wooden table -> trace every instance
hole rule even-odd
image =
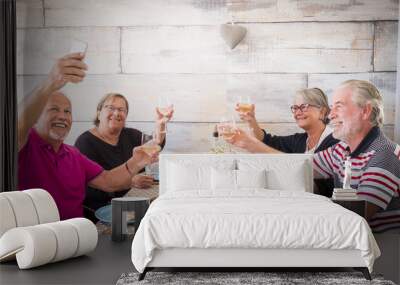
[[[131,197],[143,197],[150,198],[150,200],[151,202],[157,198],[159,194],[159,185],[157,184],[158,185],[153,185],[152,187],[147,189],[131,188],[131,190],[124,196]]]

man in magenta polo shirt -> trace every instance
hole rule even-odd
[[[132,176],[146,165],[157,159],[157,154],[150,157],[139,147],[134,149],[132,157],[124,164],[108,171],[79,152],[77,148],[63,143],[71,128],[72,123],[71,102],[65,95],[58,91],[68,82],[79,83],[84,79],[87,66],[83,61],[84,55],[79,52],[65,56],[57,61],[46,80],[28,96],[24,100],[18,107],[19,112],[18,125],[18,146],[19,150],[18,165],[19,189],[22,190],[30,188],[42,188],[48,191],[54,199],[59,210],[61,219],[66,219],[83,216],[83,202],[87,185],[108,192],[113,192],[125,189],[130,187]]]

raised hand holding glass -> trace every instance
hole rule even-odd
[[[172,103],[172,102],[168,96],[159,96],[158,98],[158,102],[157,109],[160,114],[164,117],[165,122],[165,126],[160,132],[162,133],[166,133],[167,131],[167,123],[170,118],[171,118],[174,107]]]
[[[249,96],[243,95],[239,95],[241,96],[237,96],[237,102],[236,107],[237,105],[237,110],[240,114],[244,114],[251,111],[252,109],[252,104],[251,97]]]

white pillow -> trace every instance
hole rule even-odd
[[[274,169],[270,169],[266,171],[267,179],[268,183],[267,184],[267,189],[278,190],[299,191],[306,192],[308,187],[307,188],[308,183],[306,177],[306,168],[304,167],[304,163],[294,163],[291,167],[279,168]]]
[[[237,184],[237,188],[266,188],[267,186],[267,181],[266,172],[263,168],[262,170],[237,170],[236,172],[237,180],[236,178]]]
[[[235,170],[227,169],[218,169],[213,167],[212,169],[211,167],[211,189],[215,191],[222,190],[227,190],[229,191],[236,190],[236,172]]]
[[[213,161],[207,160],[192,162],[188,160],[183,160],[179,161],[173,161],[168,162],[167,167],[167,191],[177,191],[204,190],[212,190],[211,179],[211,168],[228,170],[229,169],[234,169],[235,161],[230,160],[230,161],[219,160]]]
[[[210,168],[206,167],[190,166],[191,165],[186,166],[182,164],[173,163],[169,163],[168,167],[167,188],[171,191],[182,191],[196,189],[205,189],[210,188]]]
[[[257,172],[255,171],[265,170],[266,180],[266,188],[272,190],[306,191],[311,188],[309,184],[312,183],[310,174],[305,160],[294,160],[289,154],[284,157],[270,157],[254,159],[238,159],[238,166],[239,170],[243,170]]]
[[[217,169],[212,168],[211,171],[211,189],[215,191],[221,192],[221,190],[233,191],[245,188],[247,189],[262,188],[266,188],[266,174],[265,170],[256,171],[258,170],[251,171],[243,170]]]

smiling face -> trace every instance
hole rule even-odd
[[[59,144],[63,142],[67,136],[71,128],[72,121],[71,104],[68,98],[64,94],[57,92],[51,95],[44,109],[35,126],[39,134],[47,141],[51,144]]]
[[[100,111],[98,111],[99,128],[104,131],[119,132],[124,128],[127,114],[127,107],[124,99],[117,97],[111,97],[105,101]]]
[[[296,110],[292,110],[294,119],[299,127],[305,130],[307,130],[311,128],[317,124],[321,124],[322,123],[321,118],[323,117],[322,108],[318,106],[314,106],[313,104],[308,104],[308,102],[306,102],[302,96],[295,96],[294,106],[297,106]]]
[[[343,87],[336,90],[333,96],[333,103],[330,115],[329,116],[331,120],[331,124],[333,127],[333,136],[337,139],[341,140],[347,143],[354,137],[358,135],[363,128],[365,117],[363,114],[362,108],[356,105],[352,99],[352,92],[350,88]]]

